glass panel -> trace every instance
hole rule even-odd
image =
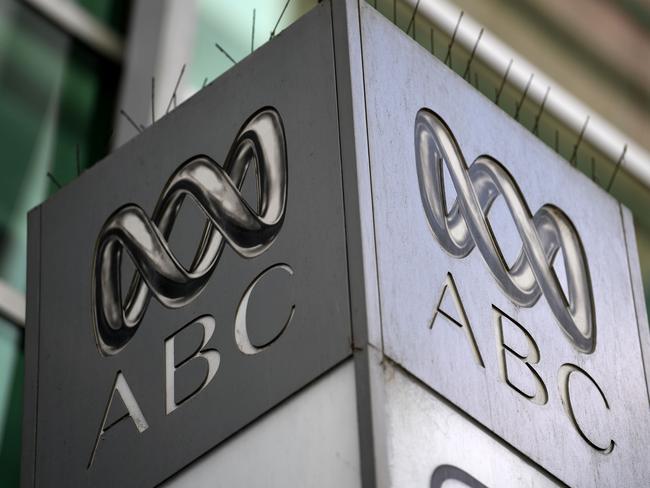
[[[22,331],[12,324],[0,319],[0,486],[6,487],[19,486],[19,477],[21,436],[23,396],[23,372]]]
[[[112,28],[117,34],[125,34],[127,22],[126,24],[127,15],[130,9],[131,4],[131,0],[75,0],[90,13],[99,20],[103,21],[106,25]]]
[[[0,146],[3,152],[0,162],[0,278],[18,290],[25,292],[27,212],[59,188],[48,177],[49,171],[60,185],[76,177],[77,173],[103,157],[108,151],[113,115],[113,104],[119,79],[119,67],[99,58],[35,12],[16,0],[0,0]],[[22,330],[0,319],[0,486],[17,486],[19,481],[23,367]]]
[[[231,67],[233,63],[227,56],[231,57],[237,62],[268,41],[277,23],[276,35],[318,4],[317,0],[295,0],[288,2],[284,0],[243,0],[235,2],[227,0],[197,0],[197,21],[193,60],[189,67],[189,80],[194,91],[200,89],[204,82],[212,80]],[[226,51],[227,55],[219,51],[215,44],[216,42]],[[253,13],[255,9],[255,29],[253,37]]]

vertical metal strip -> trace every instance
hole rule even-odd
[[[332,0],[333,27],[339,118],[340,146],[342,163],[347,240],[348,244],[352,302],[353,306],[353,323],[367,324],[367,330],[355,329],[355,341],[360,344],[367,340],[381,349],[380,317],[372,204],[372,193],[368,149],[359,13],[358,0]]]
[[[27,302],[25,336],[24,363],[24,400],[23,411],[21,471],[21,484],[23,488],[35,486],[37,434],[36,430],[38,411],[38,388],[39,360],[41,277],[41,218],[42,208],[38,206],[28,214],[27,277]]]
[[[381,362],[381,324],[376,259],[374,221],[368,146],[362,55],[360,5],[360,0],[332,0],[332,14],[341,158],[343,183],[351,309],[353,329],[361,462],[363,487],[388,486],[388,479],[386,466],[383,404],[381,400],[381,382],[372,381],[377,369],[373,367],[373,362]]]
[[[640,345],[642,359],[649,404],[650,408],[650,330],[645,302],[643,284],[640,269],[639,257],[634,228],[633,217],[631,211],[622,205],[619,205],[621,210],[622,228],[626,246],[628,269],[633,301],[635,309]]]

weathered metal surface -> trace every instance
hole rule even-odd
[[[536,488],[561,486],[507,446],[440,399],[424,386],[395,366],[387,365],[379,372],[384,380],[386,421],[390,477],[390,487],[414,486],[436,488],[452,486],[453,480],[463,482],[459,485],[471,488],[496,487],[521,487]]]
[[[384,353],[518,450],[570,486],[642,486],[650,476],[647,453],[650,430],[650,413],[637,325],[642,307],[635,308],[631,279],[635,281],[640,270],[628,267],[627,248],[620,205],[532,136],[507,115],[369,7],[361,7],[363,57]]]
[[[476,487],[509,485],[638,486],[650,478],[646,447],[650,438],[650,402],[643,366],[650,347],[629,213],[369,7],[344,0],[321,6],[34,211],[31,216],[23,486],[152,486],[168,478],[211,449],[220,446],[174,480],[177,484],[206,482],[227,463],[232,483],[274,482],[260,477],[261,472],[285,474],[267,447],[290,418],[316,423],[319,409],[311,400],[301,406],[315,411],[286,415],[281,408],[255,424],[250,424],[355,352],[356,401],[343,394],[342,447],[358,434],[359,460],[346,455],[354,469],[333,483],[357,485],[357,465],[365,486],[463,484]],[[260,462],[248,472],[240,450],[259,449]],[[295,454],[299,477],[323,467]],[[286,446],[310,441],[311,424]],[[348,422],[353,402],[358,409],[358,424]],[[337,444],[333,436],[320,449]],[[427,385],[419,385],[401,367]],[[221,444],[248,425],[241,435]]]

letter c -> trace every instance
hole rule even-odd
[[[282,335],[293,318],[296,306],[292,305],[289,315],[285,323],[279,332],[269,341],[265,344],[260,346],[256,346],[251,343],[248,333],[247,320],[247,313],[250,297],[257,284],[267,275],[275,270],[281,270],[293,276],[294,272],[292,268],[286,264],[277,264],[268,268],[258,275],[248,287],[244,293],[237,309],[235,321],[235,339],[239,349],[243,353],[247,355],[252,355],[260,353],[273,343]]]
[[[558,373],[558,382],[563,406],[567,415],[581,437],[594,449],[604,454],[610,454],[614,448],[615,444],[614,440],[610,440],[609,444],[604,447],[598,445],[589,438],[583,431],[577,421],[574,414],[570,390],[570,378],[573,373],[578,373],[584,375],[596,388],[602,399],[607,410],[610,409],[609,404],[601,388],[591,376],[585,371],[579,367],[573,364],[568,363],[561,366]]]

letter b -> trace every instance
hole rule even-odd
[[[211,381],[219,368],[220,360],[220,353],[215,349],[210,349],[204,348],[213,335],[215,328],[215,321],[212,316],[206,315],[198,318],[165,340],[165,367],[166,389],[166,413],[169,414],[179,407],[183,403],[193,397],[206,387]],[[193,359],[201,359],[206,361],[208,366],[208,371],[200,387],[177,403],[175,397],[175,371]],[[177,363],[175,359],[175,338],[182,331],[193,324],[197,324],[202,327],[203,339],[198,351],[194,354],[184,359]]]
[[[496,329],[497,343],[497,354],[501,380],[521,395],[534,403],[541,405],[545,405],[548,400],[548,393],[546,387],[539,374],[532,365],[539,363],[540,357],[540,352],[533,338],[523,326],[493,305],[493,311]],[[506,354],[522,362],[527,368],[535,385],[535,393],[530,393],[526,392],[521,388],[513,383],[508,374]],[[527,352],[523,353],[517,351],[509,345],[505,343],[503,329],[503,318],[515,326],[522,336],[527,346]]]

